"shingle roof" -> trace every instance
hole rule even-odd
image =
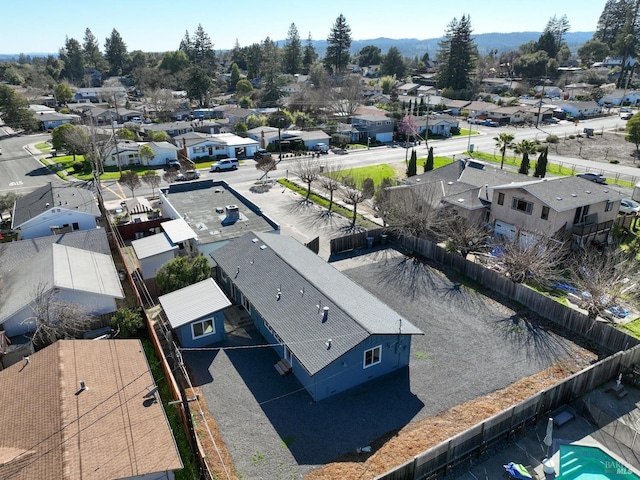
[[[560,212],[574,209],[581,206],[619,199],[621,199],[621,194],[608,186],[595,183],[585,179],[574,176],[567,176],[569,177],[552,178],[529,182],[521,185],[513,185],[497,186],[494,188],[521,188],[540,200],[554,210]]]
[[[215,313],[231,305],[229,300],[212,278],[210,278],[173,292],[160,296],[159,300],[172,328],[177,328],[187,324],[193,321]]]
[[[13,220],[13,228],[17,228],[29,220],[41,214],[48,209],[56,207],[67,210],[86,212],[99,217],[100,213],[93,195],[90,191],[80,188],[72,186],[65,186],[53,185],[51,182],[17,199],[14,207]]]
[[[0,292],[0,322],[6,319],[28,305],[33,299],[39,290],[46,292],[53,288],[69,290],[113,297],[123,299],[124,295],[116,269],[111,256],[56,244],[52,244],[45,249],[27,261],[19,268],[15,268],[2,276],[3,288]]]
[[[0,438],[0,478],[18,480],[54,478],[59,479],[75,479],[79,478],[108,479],[138,476],[183,468],[182,464],[162,406],[149,392],[155,384],[139,340],[61,340],[30,356],[29,363],[18,363],[0,371],[0,422],[3,432]],[[80,392],[79,380],[84,381],[88,389]]]
[[[25,240],[4,243],[0,243],[0,275],[22,265],[34,256],[54,243],[107,255],[111,254],[105,230],[100,228],[86,230],[79,230],[62,234],[52,235]]]
[[[386,335],[397,335],[401,328],[403,334],[421,334],[422,332],[407,320],[291,237],[274,234],[250,232],[211,253],[211,257],[229,276],[261,315],[270,325],[309,373],[313,375],[373,334]],[[323,321],[323,307],[329,307],[327,320]],[[332,339],[331,348],[326,347],[327,339]],[[278,299],[278,288],[281,293]]]

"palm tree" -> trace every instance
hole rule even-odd
[[[513,140],[515,139],[515,135],[508,133],[500,133],[498,136],[493,138],[496,142],[496,147],[500,149],[501,153],[501,164],[500,168],[503,169],[504,162],[507,148],[511,148]]]
[[[528,175],[529,168],[530,164],[529,159],[529,155],[535,153],[537,146],[535,142],[531,140],[523,140],[516,144],[513,150],[518,154],[522,155],[522,161],[518,173]]]

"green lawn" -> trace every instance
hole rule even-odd
[[[43,143],[37,143],[35,146],[37,149],[44,153],[46,153],[50,152],[51,148],[52,148],[50,144],[46,142],[41,142]]]
[[[434,156],[434,169],[453,163],[454,160],[452,158],[440,156]],[[420,168],[418,168],[418,174],[423,173],[424,165],[427,159],[425,156],[424,158],[418,158],[417,163]]]
[[[380,184],[384,178],[390,178],[392,179],[396,177],[396,171],[391,166],[384,164],[376,165],[343,170],[335,172],[336,178],[340,179],[344,177],[350,176],[354,178],[358,187],[362,187],[362,183],[366,178],[370,178],[373,180],[376,187]]]
[[[631,335],[635,337],[640,339],[640,318],[625,324],[621,324],[620,323],[619,328],[625,331]]]

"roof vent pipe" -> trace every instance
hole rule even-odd
[[[329,307],[327,306],[326,305],[323,309],[323,317],[322,321],[323,323],[327,321],[328,319]]]

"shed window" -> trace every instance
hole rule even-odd
[[[364,352],[364,359],[363,368],[367,368],[371,366],[375,365],[381,362],[381,345],[375,347]]]
[[[498,194],[498,199],[497,201],[498,205],[502,205],[504,204],[505,194],[501,192],[499,193]]]
[[[518,210],[526,213],[530,215],[532,212],[533,207],[533,203],[525,201],[526,200],[515,198],[513,198],[512,203],[512,209]]]
[[[210,335],[215,334],[215,328],[214,324],[213,319],[208,319],[192,323],[192,330],[193,338],[196,339],[201,337]]]
[[[611,201],[607,201],[605,211],[608,212],[612,210],[613,208],[613,202]]]

